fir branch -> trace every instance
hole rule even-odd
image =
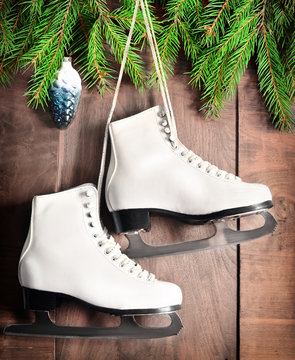
[[[111,49],[116,60],[120,63],[122,61],[127,40],[127,35],[123,32],[121,28],[114,23],[111,18],[107,17],[106,15],[108,11],[104,3],[97,0],[95,0],[93,5],[94,5],[102,20],[102,30],[105,37]],[[135,51],[131,43],[126,60],[125,72],[127,72],[136,87],[141,88],[146,84],[146,77],[145,72],[143,66],[143,61],[139,55]]]
[[[44,82],[45,84],[48,78],[48,75],[56,58],[58,53],[60,49],[60,47],[63,37],[64,33],[64,29],[68,15],[69,15],[69,11],[72,1],[73,0],[69,0],[67,9],[66,10],[64,18],[61,29],[59,34],[59,38],[57,46],[55,52],[47,70],[32,100],[37,102],[40,96],[40,94],[43,88]]]
[[[204,70],[208,65],[208,63],[212,56],[212,52],[206,52],[206,56],[204,58],[204,54],[200,55],[199,60],[194,63],[193,68],[191,72],[191,79],[190,83],[193,87],[198,86],[200,87],[201,85],[201,81],[205,81],[204,74]]]
[[[232,71],[232,74],[230,78],[229,82],[227,86],[227,92],[231,94],[232,96],[235,91],[240,77],[237,73],[239,68],[243,66],[243,71],[245,71],[246,64],[243,64],[242,61],[248,46],[255,35],[257,35],[258,29],[259,28],[255,28],[251,35],[250,35],[248,39],[241,49],[240,54]]]
[[[38,42],[33,45],[29,52],[23,55],[23,61],[25,62],[25,66],[30,65],[34,65],[35,73],[30,86],[26,94],[29,98],[28,103],[36,108],[39,104],[44,107],[48,99],[48,88],[52,86],[52,82],[55,75],[62,62],[65,50],[69,45],[70,39],[72,38],[73,28],[76,23],[76,19],[78,18],[79,6],[78,0],[71,0],[61,3],[61,12],[52,21],[49,26],[48,30],[44,35],[44,29],[48,24],[48,19],[50,19],[54,10],[60,1],[56,0],[47,5],[47,6],[41,17],[40,21],[44,26],[39,28],[39,35],[37,32],[34,36],[42,35]]]
[[[281,45],[273,31],[271,29],[271,32],[274,37],[276,41],[276,43],[282,55],[285,62],[288,74],[291,78],[292,82],[290,90],[291,96],[292,97],[294,96],[295,86],[295,78],[294,71],[292,71],[291,67],[287,58],[286,54],[283,49]]]
[[[225,8],[228,8],[228,0],[225,0],[221,8],[213,22],[212,25],[206,26],[203,28],[206,30],[206,34],[209,35],[213,35],[211,36],[215,37],[214,28],[216,25],[218,21],[221,17],[222,13],[224,12]]]
[[[17,14],[17,15],[13,28],[12,32],[13,34],[16,29],[17,25],[19,21],[20,16],[23,8],[23,4],[21,4],[19,8],[19,10]]]
[[[256,20],[257,22],[257,18],[262,14],[262,11],[260,11],[245,21],[245,22],[242,26],[237,28],[236,31],[234,28],[231,34],[227,37],[226,35],[224,43],[220,42],[223,44],[218,48],[218,52],[221,52],[228,47],[232,48],[234,47],[236,43],[234,42],[238,39],[239,41],[238,34],[240,37],[240,33],[245,30],[247,26],[253,26],[252,21]]]
[[[200,51],[200,50],[198,46],[190,32],[189,26],[178,18],[177,20],[179,24],[179,27],[182,39],[184,43],[184,47],[185,53],[188,59],[190,58],[193,59],[197,58]]]
[[[100,18],[98,18],[90,32],[89,37],[88,54],[88,58],[87,65],[82,68],[82,72],[85,73],[84,79],[88,82],[88,86],[90,87],[96,84],[98,89],[99,93],[103,94],[106,89],[110,88],[109,78],[111,80],[111,75],[109,74],[113,71],[107,66],[107,60],[103,53],[104,50],[100,24]]]
[[[241,10],[238,14],[235,19],[235,22],[238,22],[241,17],[252,4],[254,0],[249,0],[251,1],[247,1],[245,5],[243,6]]]
[[[267,32],[264,24],[262,24],[262,37],[259,42],[259,47],[260,51],[258,54],[258,72],[260,83],[260,87],[266,101],[268,107],[274,115],[275,126],[281,130],[289,130],[294,120],[292,119],[291,102],[288,92],[283,81],[284,77],[280,71],[278,66],[280,62],[278,57],[274,39]]]
[[[152,0],[148,0],[161,58],[168,75],[173,74],[179,51],[183,47],[185,55],[192,65],[190,84],[202,88],[202,98],[207,115],[219,116],[226,100],[232,97],[251,57],[257,52],[259,85],[267,106],[277,127],[283,130],[289,130],[294,119],[290,108],[295,94],[295,40],[294,17],[295,5],[293,0],[209,0],[205,8],[200,0],[157,0],[157,7],[163,6],[163,21],[157,21]],[[33,67],[34,74],[27,93],[31,105],[35,107],[40,103],[43,107],[48,99],[48,90],[62,62],[63,56],[71,50],[74,54],[74,61],[79,67],[88,86],[96,86],[100,94],[107,90],[111,89],[115,63],[121,63],[136,0],[119,0],[121,6],[110,11],[105,0],[37,0],[0,0],[0,84],[5,85],[11,81],[18,70]],[[141,11],[139,11],[135,24],[133,36],[127,59],[125,71],[137,88],[148,84],[141,53],[147,42],[147,35]],[[156,79],[157,75],[153,68],[152,80]]]
[[[200,23],[200,30],[199,32],[202,37],[202,42],[208,46],[219,42],[220,36],[224,35],[226,31],[226,27],[228,26],[230,19],[230,9],[228,5],[229,0],[225,0],[223,3],[218,0],[211,0],[205,8],[204,14]]]
[[[218,74],[214,73],[213,78],[211,75],[210,81],[203,91],[202,98],[203,100],[206,99],[206,103],[200,108],[206,110],[206,118],[210,117],[213,118],[220,117],[220,110],[224,107],[223,103],[224,95],[224,75],[226,72],[226,68],[228,61],[229,55],[225,54],[220,63],[218,67]]]
[[[15,21],[16,14],[14,10],[13,4],[11,0],[4,0],[1,2],[0,23],[0,83],[4,86],[11,83],[13,77],[13,73],[10,68],[7,64],[7,59],[11,51],[13,50],[14,46],[13,29],[13,25]]]

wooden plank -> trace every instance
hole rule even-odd
[[[281,134],[273,128],[261,97],[258,92],[256,75],[254,67],[248,70],[243,78],[239,87],[239,99],[240,139],[239,162],[240,174],[246,181],[266,183],[270,188],[273,196],[274,207],[272,211],[278,222],[278,227],[274,235],[242,246],[241,253],[241,359],[257,359],[261,360],[284,359],[295,359],[295,314],[294,310],[295,296],[295,247],[294,240],[295,232],[294,213],[295,191],[294,187],[295,169],[294,134]],[[254,226],[257,221],[253,221]]]
[[[148,260],[139,260],[140,264],[156,274],[161,279],[175,282],[182,287],[184,298],[183,308],[180,312],[184,325],[183,331],[176,337],[154,340],[106,341],[64,340],[56,340],[56,359],[61,360],[73,358],[107,360],[118,359],[180,359],[192,360],[199,359],[206,360],[235,359],[236,345],[236,251],[234,247],[229,249]],[[178,74],[170,83],[171,94],[178,125],[179,135],[183,142],[206,159],[229,171],[235,172],[235,107],[234,102],[229,105],[229,111],[225,112],[222,120],[217,122],[205,122],[197,111],[200,95],[187,86],[189,78]],[[111,96],[102,99],[84,90],[78,115],[70,129],[64,133],[64,145],[62,174],[60,182],[61,188],[67,188],[85,182],[96,182],[102,146],[102,136],[111,101]],[[182,224],[163,218],[152,218],[152,231],[146,234],[147,240],[154,243],[169,242],[199,238],[206,230]],[[122,87],[114,119],[124,118],[162,102],[159,93],[147,92],[141,97],[131,85],[125,82]],[[86,324],[92,318],[98,323],[110,324],[110,317],[92,312],[76,304],[65,305],[57,311],[57,323]],[[103,219],[109,228],[113,226],[104,206]],[[144,318],[143,323],[152,322]],[[160,323],[153,319],[153,324]]]
[[[1,201],[0,212],[1,223],[0,232],[0,264],[1,274],[0,283],[1,293],[0,302],[1,306],[0,323],[1,328],[10,323],[19,323],[31,321],[31,314],[23,310],[22,298],[17,276],[18,260],[28,231],[32,197],[35,195],[54,191],[56,179],[58,139],[58,131],[53,128],[47,114],[42,111],[35,111],[27,108],[23,94],[26,88],[30,75],[18,76],[12,88],[4,89],[0,87],[0,144],[1,150],[0,167],[1,171],[0,184],[0,197]],[[54,339],[44,339],[13,337],[0,335],[0,359],[54,359]]]

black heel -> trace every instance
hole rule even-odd
[[[129,232],[136,231],[144,229],[146,231],[150,229],[150,212],[146,209],[132,209],[130,210],[124,210],[116,211],[111,213],[112,215],[115,226],[115,231],[117,234]]]
[[[52,310],[56,308],[56,294],[51,292],[37,290],[33,289],[25,288],[23,286],[22,291],[23,289],[23,294],[24,308],[27,310],[44,311],[48,311]]]

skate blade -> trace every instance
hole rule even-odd
[[[126,234],[129,244],[128,248],[123,251],[129,258],[143,258],[179,254],[217,248],[232,245],[239,244],[257,239],[273,233],[277,225],[277,223],[273,216],[267,211],[263,211],[258,213],[260,215],[264,218],[265,222],[263,226],[252,230],[239,231],[233,230],[226,224],[225,220],[212,220],[211,222],[215,228],[215,233],[210,237],[203,239],[177,243],[168,245],[154,246],[148,244],[144,242],[139,232],[132,234]]]
[[[33,324],[8,325],[4,330],[4,335],[36,336],[40,337],[75,338],[91,338],[96,339],[100,338],[107,339],[146,339],[167,337],[177,335],[183,327],[181,320],[175,311],[169,314],[171,321],[170,325],[163,327],[145,327],[138,324],[133,316],[121,316],[121,324],[117,327],[98,328],[88,327],[83,327],[61,326],[54,324],[51,320],[48,312],[38,311],[35,312],[36,318]]]

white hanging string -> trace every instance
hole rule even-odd
[[[148,7],[148,3],[147,0],[141,0],[141,5],[146,26],[146,28],[151,48],[155,53],[153,56],[155,67],[159,67],[159,70],[156,69],[159,81],[161,87],[161,82],[164,89],[165,96],[168,104],[168,109],[171,120],[171,122],[168,115],[169,126],[176,130],[176,126],[175,119],[171,102],[167,85],[166,78],[161,59],[157,43],[153,26],[150,14]],[[162,96],[163,98],[163,93]]]
[[[116,105],[120,87],[131,41],[139,5],[140,2],[143,15],[147,33],[158,78],[161,95],[163,99],[164,106],[169,124],[175,130],[175,120],[172,108],[167,85],[165,75],[162,64],[150,15],[147,0],[136,0],[133,16],[127,40],[121,65],[116,86],[110,111],[108,117],[104,134],[101,162],[100,170],[98,180],[98,215],[100,215],[100,203],[103,180],[105,169],[106,155],[108,142],[109,128],[110,122],[111,122]]]
[[[108,141],[109,127],[115,108],[123,75],[125,65],[130,44],[135,23],[139,5],[139,0],[136,0],[133,16],[126,44],[122,61],[117,82],[112,103],[110,111],[108,117],[105,129],[103,141],[103,146],[101,160],[101,164],[98,179],[98,215],[100,220],[100,204],[102,188],[103,180],[105,169],[106,156]]]

